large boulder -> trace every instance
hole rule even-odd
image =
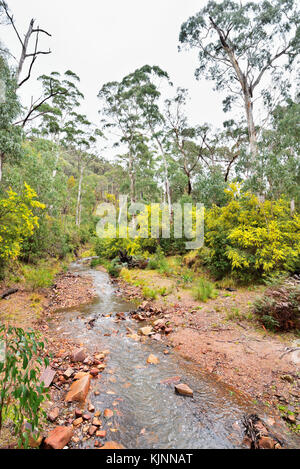
[[[58,426],[51,431],[46,439],[45,438],[44,444],[44,448],[47,449],[63,449],[68,443],[72,437],[73,433],[73,427]]]
[[[86,375],[80,379],[72,383],[72,384],[65,398],[66,403],[67,402],[71,402],[75,401],[84,402],[88,393],[90,385],[90,375]]]

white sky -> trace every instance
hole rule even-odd
[[[229,117],[222,112],[222,96],[213,90],[213,84],[204,80],[200,82],[193,77],[197,62],[197,51],[178,52],[178,38],[181,24],[189,17],[201,9],[206,2],[205,0],[85,0],[53,0],[49,1],[35,0],[7,0],[9,6],[14,15],[19,32],[25,33],[31,18],[35,18],[38,25],[52,34],[52,38],[42,39],[45,49],[51,48],[52,54],[38,57],[32,76],[32,80],[22,87],[22,96],[29,101],[31,95],[38,96],[37,76],[55,71],[63,72],[70,69],[80,76],[81,81],[80,88],[86,98],[83,110],[96,125],[99,121],[98,114],[99,104],[97,94],[104,83],[115,80],[121,80],[124,76],[145,64],[158,65],[168,72],[175,86],[189,88],[191,100],[188,107],[188,113],[191,123],[198,124],[208,122],[216,126],[221,126],[222,122]],[[2,29],[1,38],[15,56],[19,57],[20,51],[19,43],[11,28],[7,26]]]

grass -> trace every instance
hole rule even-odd
[[[193,289],[193,295],[195,300],[206,302],[208,299],[212,299],[217,297],[218,295],[217,291],[216,291],[213,283],[205,279],[201,278],[200,278],[197,283],[195,287]]]
[[[143,287],[143,290],[142,290],[144,298],[149,299],[156,299],[158,295],[158,291],[154,289],[152,289],[148,287]]]
[[[54,278],[58,271],[58,267],[51,267],[46,265],[36,266],[31,266],[27,265],[23,267],[23,274],[27,287],[34,291],[35,290],[41,288],[45,288],[49,287],[53,284]]]
[[[156,270],[161,274],[169,275],[170,274],[172,270],[169,264],[167,259],[162,255],[160,253],[155,255],[149,260],[147,267],[147,269],[152,270]]]

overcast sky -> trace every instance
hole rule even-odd
[[[188,110],[189,116],[193,124],[211,123],[215,126],[220,126],[227,117],[222,113],[222,96],[213,90],[213,83],[205,81],[198,82],[194,77],[198,54],[194,51],[178,53],[178,38],[181,24],[189,17],[201,9],[206,2],[202,0],[106,0],[53,0],[49,1],[33,0],[7,0],[9,6],[14,15],[18,29],[24,34],[31,18],[35,18],[38,25],[51,33],[53,38],[42,39],[46,49],[51,48],[52,55],[40,56],[36,62],[32,80],[22,88],[22,95],[27,98],[38,93],[37,76],[54,71],[63,72],[70,69],[80,76],[81,82],[80,87],[86,98],[83,110],[96,125],[99,121],[98,116],[99,103],[96,95],[104,83],[115,80],[120,80],[126,75],[144,64],[157,65],[168,72],[175,86],[189,88],[191,99]],[[11,28],[5,26],[2,30],[2,38],[13,54],[18,57],[20,53],[20,46]]]

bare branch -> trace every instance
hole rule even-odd
[[[23,48],[23,42],[17,29],[15,25],[14,20],[12,15],[10,15],[9,11],[5,2],[3,2],[2,5],[9,20],[14,29],[19,40]]]

